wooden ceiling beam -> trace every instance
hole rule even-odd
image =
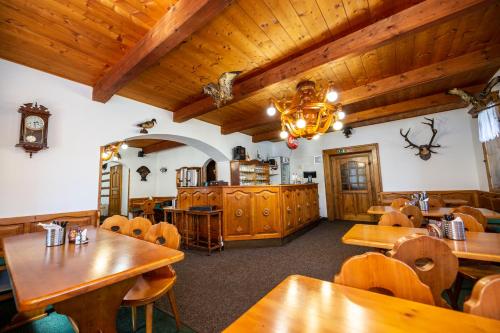
[[[496,67],[500,66],[500,45],[493,45],[493,46],[474,52],[433,64],[412,70],[407,72],[382,79],[371,83],[348,90],[340,92],[340,101],[344,106],[350,104],[378,96],[395,92],[412,87],[417,86],[459,74],[481,70],[487,67]],[[264,110],[259,114],[249,119],[244,119],[221,126],[221,134],[228,134],[241,131],[271,123],[280,124],[279,114],[272,117],[267,116]]]
[[[175,48],[193,33],[197,30],[205,25],[224,10],[233,0],[179,0],[131,49],[98,80],[93,89],[93,100],[105,103],[119,90],[149,67],[157,62],[166,54]]]
[[[380,107],[370,109],[346,115],[344,122],[344,126],[359,127],[397,120],[420,116],[429,114],[442,112],[462,108],[468,105],[455,95],[449,95],[445,93],[440,93]],[[276,140],[280,140],[279,135],[280,130],[271,131],[257,134],[252,137],[252,141],[256,142]],[[475,93],[480,92],[484,87],[484,85],[477,85],[464,88],[467,92]]]
[[[161,151],[178,147],[183,146],[184,146],[184,144],[179,142],[165,140],[145,147],[141,150],[146,154],[148,154]]]
[[[257,75],[235,84],[233,88],[234,98],[225,105],[231,104],[254,95],[265,88],[284,81],[291,80],[303,73],[349,55],[359,54],[375,48],[401,35],[427,27],[453,17],[466,11],[470,11],[474,7],[491,3],[491,0],[426,0],[420,3],[350,34],[294,57]],[[205,97],[174,112],[174,122],[183,122],[202,115],[215,109],[211,97]]]

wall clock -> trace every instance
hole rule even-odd
[[[48,120],[51,115],[45,106],[31,103],[26,103],[19,108],[17,112],[21,113],[21,118],[19,142],[15,147],[23,147],[26,152],[30,154],[31,159],[32,154],[44,149],[48,148],[47,144],[48,126]]]

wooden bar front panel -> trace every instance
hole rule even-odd
[[[250,240],[276,238],[282,238],[318,220],[319,218],[318,189],[317,184],[299,184],[301,185],[251,186],[192,187],[178,188],[178,197],[177,208],[184,209],[198,205],[211,205],[223,210],[222,232],[224,241]],[[206,226],[202,223],[200,227],[201,236],[206,237]],[[216,234],[216,223],[212,226],[212,234]]]

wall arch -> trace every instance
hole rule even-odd
[[[134,136],[126,139],[126,140],[145,139],[159,139],[172,141],[179,142],[197,149],[201,151],[209,156],[217,162],[223,162],[231,160],[227,155],[217,148],[205,142],[195,138],[178,135],[170,134],[145,134],[147,135]]]

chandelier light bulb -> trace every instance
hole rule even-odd
[[[335,121],[333,125],[333,129],[337,131],[342,129],[343,127],[343,123],[339,121]]]
[[[296,124],[297,128],[301,129],[306,127],[306,122],[303,118],[299,118],[296,122]]]
[[[314,140],[318,140],[320,138],[320,134],[319,133],[315,134],[312,138]]]
[[[330,102],[335,102],[338,98],[338,93],[334,90],[330,90],[327,94],[327,101]]]
[[[280,138],[282,139],[286,139],[288,136],[289,135],[287,131],[284,130],[280,132]]]
[[[346,115],[345,116],[345,112],[341,111],[338,111],[337,114],[338,119],[340,120],[344,119]]]
[[[274,116],[276,113],[276,108],[272,105],[267,108],[267,112],[268,116]]]
[[[102,158],[105,159],[109,158],[110,154],[111,153],[107,151],[103,151],[101,155]]]
[[[123,142],[120,147],[122,147],[120,148],[124,150],[128,149],[129,146],[128,145],[126,142]]]

